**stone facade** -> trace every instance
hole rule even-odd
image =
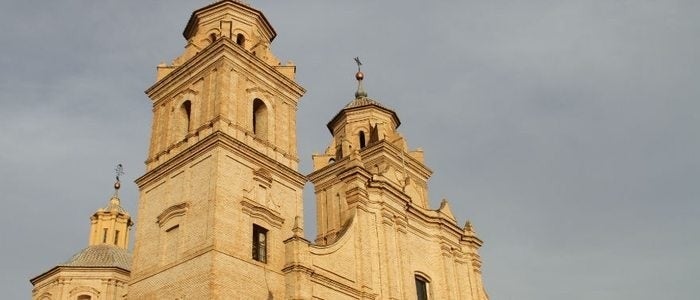
[[[447,201],[443,201],[438,209],[430,209],[427,182],[432,172],[425,164],[422,150],[411,150],[397,129],[401,124],[397,114],[377,101],[369,98],[362,88],[363,73],[358,72],[358,90],[355,96],[327,125],[333,138],[325,153],[313,156],[314,171],[307,176],[299,174],[296,142],[296,113],[299,101],[305,91],[294,79],[296,68],[292,63],[281,64],[269,49],[276,32],[261,12],[237,1],[226,0],[216,2],[193,12],[183,34],[187,42],[184,52],[170,64],[160,64],[157,69],[157,82],[146,91],[153,104],[153,121],[145,174],[136,180],[140,193],[133,261],[124,276],[128,277],[128,291],[119,289],[117,294],[92,293],[90,299],[120,298],[143,299],[488,299],[482,283],[478,250],[482,243],[469,223],[459,227]],[[304,238],[302,189],[307,180],[314,183],[317,209],[317,235],[313,243]],[[76,294],[44,291],[40,286],[44,279],[33,279],[36,299],[76,299]],[[112,229],[100,240],[100,228],[92,230],[91,243],[113,239],[125,247]],[[97,274],[85,273],[86,278],[105,280]],[[52,279],[53,286],[61,286],[61,281]],[[49,278],[54,270],[39,277]]]

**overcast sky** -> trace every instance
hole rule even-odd
[[[256,1],[251,5],[263,11],[278,33],[272,49],[282,61],[293,60],[297,65],[297,81],[308,90],[298,109],[298,139],[302,174],[310,172],[312,152],[324,152],[331,138],[324,124],[354,96],[354,56],[361,56],[368,95],[395,110],[403,122],[400,128],[411,148],[423,147],[428,165],[435,173],[430,182],[431,205],[436,209],[442,197],[449,199],[460,224],[469,218],[485,243],[481,250],[485,286],[492,299],[697,299],[700,292],[700,40],[700,6],[698,1],[535,1]],[[143,91],[154,82],[156,64],[178,57],[185,43],[181,33],[192,11],[212,1],[64,1],[0,1],[0,10],[0,199],[4,209],[0,224],[0,289],[5,299],[28,299],[32,290],[28,280],[62,262],[87,245],[90,214],[106,204],[112,192],[114,164],[125,165],[122,204],[135,216],[138,190],[132,180],[143,174],[150,128],[151,106]],[[313,200],[308,192],[305,199],[307,234],[314,233]]]

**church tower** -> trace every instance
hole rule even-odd
[[[282,64],[269,49],[277,33],[260,11],[234,0],[220,0],[193,12],[184,30],[184,52],[170,63],[157,65],[156,82],[145,91],[152,103],[152,127],[145,174],[135,180],[139,190],[138,215],[133,257],[127,252],[132,219],[121,206],[119,195],[121,166],[117,168],[115,191],[107,206],[96,211],[91,218],[89,245],[66,262],[32,279],[34,300],[61,299],[264,299],[309,300],[351,299],[488,300],[482,281],[479,249],[482,244],[470,222],[460,227],[446,199],[434,209],[428,196],[428,181],[432,173],[426,164],[422,149],[411,150],[398,129],[402,122],[395,111],[368,96],[362,85],[364,78],[358,57],[357,90],[354,96],[327,124],[332,139],[324,154],[313,154],[313,172],[306,176],[299,173],[296,134],[296,111],[304,90],[295,80],[296,67],[290,62]],[[302,190],[307,179],[313,183],[317,209],[317,235],[313,242],[304,238]]]
[[[427,182],[433,171],[426,167],[422,150],[409,151],[405,140],[397,130],[401,123],[396,113],[379,102],[368,97],[362,86],[364,75],[359,69],[356,75],[358,87],[355,97],[327,124],[333,139],[325,153],[313,156],[314,170],[308,177],[314,184],[317,208],[317,235],[315,245],[305,240],[298,234],[285,241],[288,252],[298,253],[289,259],[285,271],[288,283],[288,298],[295,299],[455,299],[488,300],[481,278],[481,265],[478,249],[482,244],[468,221],[463,228],[458,225],[447,200],[443,200],[437,209],[430,209]]]
[[[305,177],[299,173],[296,143],[296,114],[298,102],[305,90],[295,82],[295,66],[291,63],[281,64],[269,48],[277,33],[261,12],[237,1],[223,0],[194,11],[183,33],[186,42],[183,54],[168,64],[157,66],[157,82],[146,91],[153,104],[153,118],[150,143],[145,174],[136,180],[139,189],[138,220],[129,293],[129,299],[284,299],[284,276],[281,272],[285,262],[283,240],[291,235],[295,217],[302,214],[302,193]]]
[[[114,186],[115,191],[106,207],[99,209],[92,215],[88,246],[72,256],[69,260],[29,280],[33,286],[32,299],[39,300],[64,299],[93,300],[98,299],[125,299],[127,292],[127,284],[130,278],[131,256],[127,251],[130,230],[133,224],[130,215],[121,205],[119,194],[120,183],[118,172],[117,180]]]

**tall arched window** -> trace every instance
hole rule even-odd
[[[180,109],[182,118],[181,119],[181,127],[184,132],[185,136],[189,133],[190,129],[191,117],[191,101],[187,100],[188,101],[183,102]]]
[[[258,138],[263,139],[267,139],[268,129],[268,113],[267,108],[265,104],[262,100],[256,98],[253,102],[253,118],[252,122],[253,128],[253,132]]]
[[[244,47],[245,47],[245,36],[243,34],[239,33],[236,37],[236,42],[239,46]]]
[[[415,277],[416,292],[417,300],[428,300],[428,290],[428,286],[429,282],[428,279],[420,275],[416,274]]]
[[[365,135],[364,131],[360,131],[359,134],[359,141],[360,149],[364,148],[366,146],[366,142]]]

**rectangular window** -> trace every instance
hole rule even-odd
[[[117,230],[115,231],[114,244],[116,245],[118,244],[119,234],[120,233],[119,230]]]
[[[108,228],[103,228],[103,239],[102,243],[107,243],[107,238]]]
[[[417,300],[428,300],[427,281],[427,280],[420,276],[415,276],[416,291],[417,295]]]
[[[252,251],[252,255],[253,259],[265,263],[267,260],[267,248],[266,250],[267,243],[267,234],[268,230],[260,226],[253,224]]]

